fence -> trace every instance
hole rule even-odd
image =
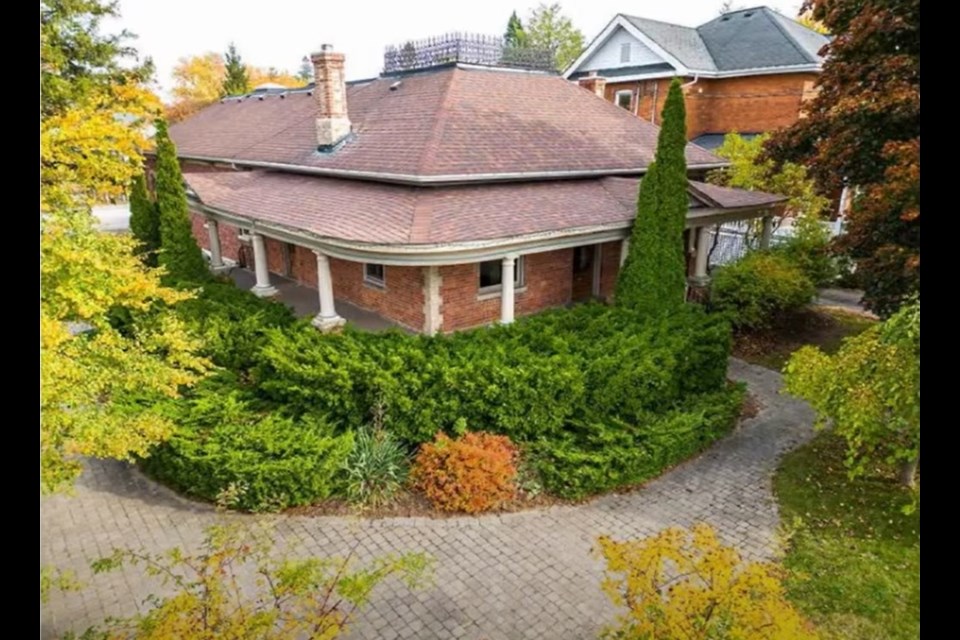
[[[490,66],[554,71],[554,57],[552,52],[548,50],[509,46],[501,37],[462,33],[452,33],[436,37],[415,41],[409,41],[399,46],[393,45],[387,47],[384,56],[384,73],[387,74],[428,68],[452,62]]]
[[[726,264],[740,258],[751,248],[748,241],[749,222],[741,221],[724,224],[719,228],[719,232],[715,229],[710,232],[710,246],[713,247],[709,260],[709,267]],[[771,245],[775,245],[792,236],[793,232],[792,226],[787,219],[775,229],[771,237]],[[843,231],[843,218],[838,218],[837,221],[822,222],[829,230],[832,238],[838,235]],[[716,238],[716,246],[712,245]]]

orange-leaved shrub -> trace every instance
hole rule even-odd
[[[423,443],[416,457],[411,473],[415,486],[422,491],[436,508],[445,511],[462,511],[468,513],[476,513],[500,507],[516,495],[516,487],[518,450],[508,437],[482,432],[469,432],[453,440],[441,432],[436,435],[433,443]]]

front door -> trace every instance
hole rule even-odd
[[[573,248],[572,283],[572,302],[584,302],[592,299],[594,274],[595,246],[581,246]]]

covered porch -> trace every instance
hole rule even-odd
[[[273,298],[291,308],[297,317],[316,317],[321,309],[317,290],[275,273],[270,273],[270,282],[278,292]],[[410,330],[374,312],[362,309],[347,301],[338,299],[336,303],[336,309],[339,316],[352,326],[363,331],[376,332],[397,329],[410,333]],[[229,274],[234,283],[240,288],[249,290],[254,288],[257,276],[251,271],[241,267],[232,267]]]

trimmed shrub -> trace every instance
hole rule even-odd
[[[446,511],[462,511],[468,513],[476,513],[497,508],[515,497],[517,490],[516,484],[518,451],[507,437],[481,432],[470,432],[454,440],[442,433],[438,433],[434,442],[423,444],[417,454],[411,474],[417,488],[421,490],[436,508]]]
[[[346,474],[346,496],[354,503],[373,507],[382,506],[391,500],[407,481],[410,465],[407,452],[395,436],[381,428],[362,428],[356,432],[353,449],[347,458],[344,467]]]
[[[774,247],[773,252],[784,257],[798,267],[817,288],[831,285],[837,280],[840,270],[836,258],[830,253],[830,234],[817,215],[803,215],[794,220],[793,233]]]
[[[187,494],[213,501],[224,491],[237,490],[237,498],[233,506],[252,511],[273,510],[310,503],[342,491],[342,467],[353,446],[353,434],[335,435],[323,421],[315,418],[296,420],[273,413],[259,413],[252,410],[249,402],[236,391],[225,392],[219,386],[210,384],[188,401],[181,400],[170,405],[171,417],[181,423],[178,432],[167,442],[157,447],[142,463],[148,473]]]
[[[811,302],[816,292],[814,285],[798,267],[785,257],[776,253],[755,251],[750,253],[733,264],[722,267],[714,275],[711,288],[711,308],[727,314],[736,328],[755,330],[768,328],[789,313],[794,312]]]

